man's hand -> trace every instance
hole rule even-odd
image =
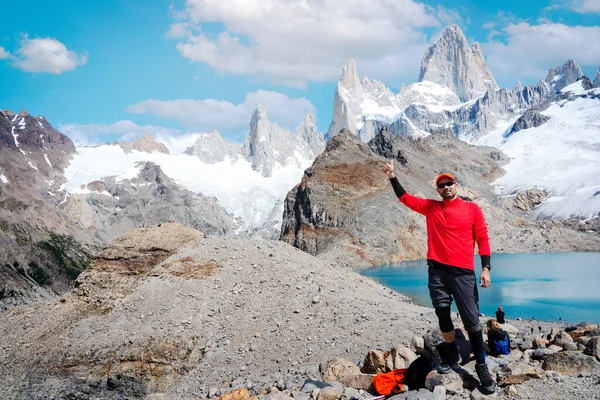
[[[385,164],[383,168],[383,173],[387,175],[390,179],[395,177],[393,161],[393,159],[389,161],[391,162]]]
[[[481,287],[486,288],[490,286],[491,282],[490,274],[490,270],[486,267],[483,267],[480,276],[480,285]]]

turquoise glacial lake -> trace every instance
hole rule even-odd
[[[593,323],[600,323],[600,253],[583,253],[498,254],[493,254],[491,275],[492,283],[488,288],[479,288],[480,312],[487,316],[494,316],[498,306],[502,306],[508,320],[518,318],[551,321],[563,321],[574,323],[585,321]],[[393,265],[361,269],[360,274],[373,278],[389,288],[409,296],[418,304],[431,307],[427,283],[428,277],[426,260],[416,260]],[[475,255],[475,271],[478,278],[481,271],[479,256]]]

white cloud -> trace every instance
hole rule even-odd
[[[10,53],[7,50],[6,51],[4,47],[0,46],[0,59],[6,59],[11,57]]]
[[[552,5],[548,7],[548,9],[559,8],[566,8],[581,14],[590,13],[600,13],[600,0],[562,0],[557,3]]]
[[[600,41],[589,38],[600,38],[600,26],[570,26],[562,24],[547,22],[534,25],[524,22],[509,24],[498,32],[496,36],[488,42],[482,44],[484,53],[487,57],[487,61],[491,70],[499,81],[535,80],[546,76],[549,69],[562,64],[571,58],[583,66],[597,67],[600,63]]]
[[[48,73],[58,74],[75,68],[86,63],[88,56],[85,54],[81,54],[68,50],[64,44],[57,40],[52,38],[44,38],[30,39],[26,36],[20,41],[20,47],[15,54],[15,66],[27,72]]]
[[[78,146],[91,146],[116,141],[129,141],[134,140],[146,134],[153,134],[155,138],[159,136],[163,137],[182,135],[180,130],[151,125],[140,126],[129,120],[122,120],[111,124],[59,124],[59,130],[66,135]]]
[[[210,99],[203,100],[183,99],[165,101],[161,100],[149,99],[129,106],[126,110],[131,113],[140,114],[149,113],[160,117],[178,120],[187,129],[210,131],[214,129],[225,130],[236,128],[244,128],[248,126],[253,111],[259,104],[263,104],[271,121],[276,122],[284,127],[293,129],[300,125],[307,113],[315,113],[316,109],[312,103],[305,98],[291,98],[285,94],[277,92],[261,90],[247,94],[243,103],[237,105],[227,101]]]
[[[171,28],[171,36],[185,35],[185,39],[179,41],[177,48],[183,56],[194,62],[204,63],[220,71],[235,74],[252,74],[271,77],[277,81],[301,87],[308,81],[328,81],[339,78],[340,69],[349,58],[354,58],[366,73],[375,78],[403,78],[411,82],[417,79],[421,58],[431,38],[426,31],[461,19],[457,12],[439,7],[435,8],[410,0],[324,0],[318,1],[296,0],[187,0],[185,9],[175,14],[179,19]],[[216,26],[224,27],[216,35],[209,32]],[[187,30],[182,24],[195,27],[198,34]],[[201,30],[205,25],[208,31]]]

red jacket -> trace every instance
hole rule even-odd
[[[474,246],[477,241],[480,256],[490,256],[491,253],[487,228],[482,211],[476,203],[464,201],[458,197],[451,201],[444,200],[440,201],[421,198],[405,193],[398,200],[411,209],[421,214],[425,215],[428,235],[428,249],[427,258],[444,264],[467,269],[474,270]]]

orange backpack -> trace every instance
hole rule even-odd
[[[404,375],[407,369],[397,369],[389,372],[377,374],[373,379],[373,386],[377,393],[384,395],[389,395],[393,393],[401,393],[406,390],[406,386],[404,385],[405,379]]]

